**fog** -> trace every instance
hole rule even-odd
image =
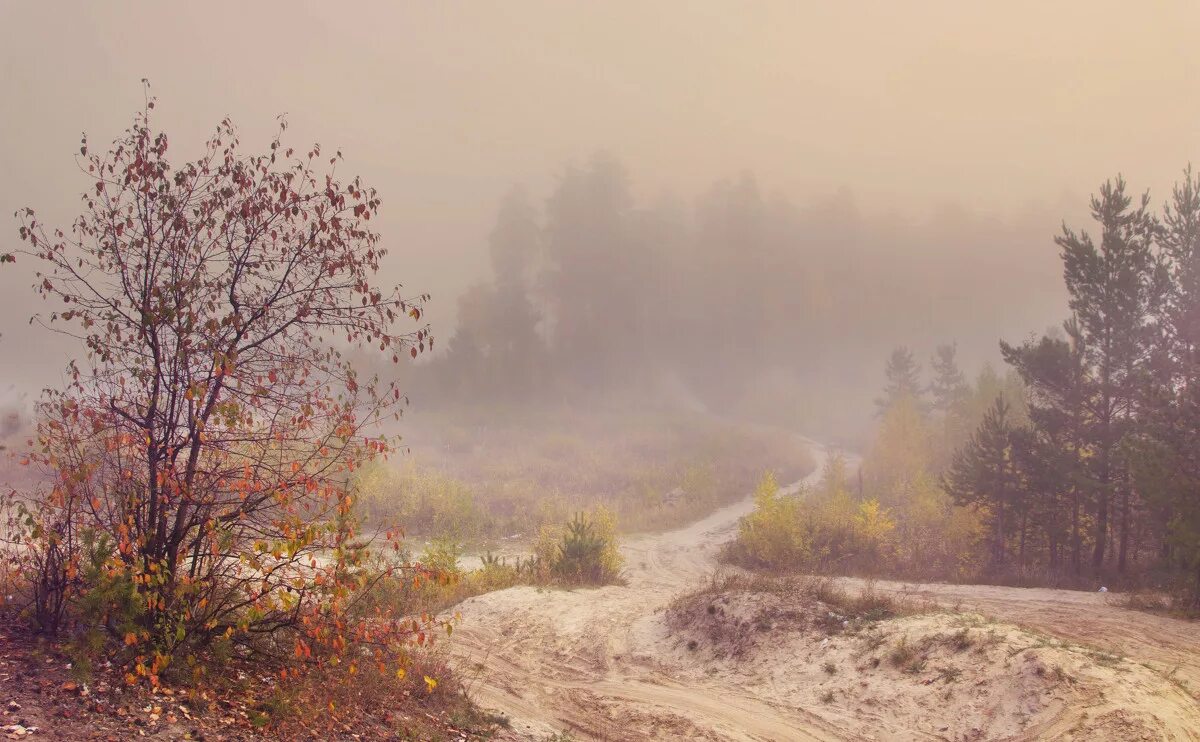
[[[976,3],[922,1],[905,3],[764,2],[736,6],[716,2],[632,3],[312,3],[94,4],[4,3],[0,8],[0,78],[6,115],[0,118],[0,212],[32,205],[50,223],[69,223],[88,184],[73,160],[81,130],[98,146],[120,133],[143,102],[142,77],[159,98],[155,124],[170,134],[174,157],[191,157],[218,120],[232,116],[249,147],[264,146],[279,114],[288,115],[290,143],[315,141],[345,153],[344,173],[359,173],[384,197],[380,229],[390,247],[386,276],[434,296],[428,313],[441,353],[453,348],[465,292],[505,280],[495,268],[493,227],[518,186],[535,249],[526,271],[540,276],[520,291],[543,313],[532,325],[575,387],[632,385],[655,392],[681,383],[689,396],[754,411],[753,390],[786,389],[818,426],[835,426],[836,416],[865,417],[889,347],[905,344],[926,360],[936,343],[957,341],[967,369],[995,357],[996,343],[1055,325],[1065,313],[1053,236],[1063,220],[1082,223],[1089,192],[1120,171],[1159,203],[1200,142],[1199,6],[1193,3],[1042,2]],[[33,265],[21,261],[0,271],[0,376],[8,398],[55,381],[70,346],[27,322],[42,306],[31,290]],[[480,393],[413,378],[428,404]],[[620,354],[596,355],[616,346],[623,326],[639,339]],[[612,190],[594,178],[597,162],[612,170]],[[582,323],[574,336],[563,333],[564,311]],[[569,308],[562,299],[582,291],[595,299]],[[565,274],[556,257],[568,254],[583,260]],[[1,245],[16,247],[15,222]],[[804,401],[819,389],[821,411]],[[653,314],[629,320],[625,308]]]

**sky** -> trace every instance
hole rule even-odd
[[[671,193],[689,200],[717,179],[750,171],[769,191],[802,200],[848,188],[863,210],[920,220],[949,206],[1001,217],[1037,207],[1072,217],[1100,181],[1120,171],[1161,203],[1182,167],[1200,151],[1200,3],[1079,1],[733,2],[347,2],[61,3],[0,0],[0,217],[31,205],[49,222],[68,223],[88,182],[74,162],[81,130],[98,146],[119,134],[143,102],[143,77],[159,100],[154,120],[171,135],[174,154],[191,155],[220,119],[231,116],[248,146],[264,145],[280,113],[290,121],[289,141],[301,147],[314,140],[345,153],[344,172],[360,173],[384,198],[380,228],[390,249],[388,275],[432,296],[435,331],[447,336],[457,293],[486,274],[485,239],[502,194],[518,182],[543,195],[566,166],[603,149],[624,160],[639,194]],[[27,323],[43,306],[31,289],[31,264],[0,270],[0,388],[28,388],[54,382],[67,346]],[[17,247],[16,220],[0,228],[0,249]]]

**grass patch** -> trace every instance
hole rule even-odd
[[[503,539],[533,540],[542,526],[565,522],[576,512],[601,503],[611,509],[625,532],[661,530],[689,523],[745,496],[765,470],[776,470],[784,481],[794,481],[813,469],[812,456],[801,441],[768,429],[735,423],[705,415],[657,410],[538,408],[521,412],[490,410],[474,405],[462,409],[422,412],[410,454],[399,467],[382,462],[362,468],[354,477],[370,527],[401,523],[408,534],[426,537],[445,535],[477,545]]]
[[[1115,601],[1117,605],[1128,609],[1188,620],[1195,620],[1200,619],[1200,602],[1191,595],[1183,591],[1168,593],[1153,591],[1133,591],[1123,594]]]
[[[963,652],[970,648],[975,644],[975,640],[972,635],[969,628],[965,627],[947,637],[946,644],[956,652]]]
[[[939,680],[947,684],[957,682],[960,678],[962,674],[962,670],[959,668],[951,666],[944,666],[937,669]]]
[[[911,674],[919,673],[924,669],[926,662],[923,650],[908,641],[907,636],[902,636],[900,640],[896,643],[888,653],[887,658],[892,665],[903,672]]]
[[[681,645],[692,651],[705,648],[718,657],[740,657],[779,630],[816,633],[820,635],[865,634],[869,641],[883,641],[871,627],[879,621],[927,612],[937,607],[933,604],[878,591],[871,584],[860,590],[848,589],[827,578],[765,575],[761,573],[717,571],[694,590],[676,597],[666,610],[667,627],[681,638]],[[824,672],[834,675],[839,669],[830,662]]]
[[[869,581],[861,590],[847,589],[832,578],[788,575],[776,576],[757,572],[727,571],[717,570],[700,587],[676,597],[668,610],[680,610],[700,600],[736,592],[759,593],[784,597],[801,602],[817,602],[833,610],[817,617],[817,622],[831,633],[837,633],[854,623],[857,627],[892,618],[929,613],[939,609],[938,605],[931,601],[914,599],[880,591]],[[705,610],[711,614],[717,609],[710,603]]]

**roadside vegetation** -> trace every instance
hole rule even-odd
[[[853,482],[839,457],[830,459],[819,486],[796,497],[782,497],[769,477],[760,483],[755,511],[742,522],[737,540],[724,552],[729,562],[757,568],[947,580],[1140,591],[1127,605],[1193,617],[1200,615],[1200,476],[1193,457],[1200,434],[1197,317],[1200,307],[1200,178],[1189,169],[1160,214],[1150,209],[1148,196],[1134,202],[1121,178],[1104,184],[1091,206],[1101,234],[1096,238],[1068,228],[1057,238],[1073,317],[1060,328],[1020,345],[1000,344],[1011,370],[1003,378],[988,368],[970,385],[957,365],[954,344],[939,347],[931,360],[932,378],[926,381],[912,352],[899,347],[886,362],[887,388],[878,403],[879,427]]]
[[[507,415],[503,423],[492,422],[493,416],[478,416],[474,425],[465,413],[451,422],[446,415],[412,416],[413,424],[422,426],[410,453],[399,460],[372,462],[356,472],[353,482],[369,528],[374,524],[403,523],[408,536],[427,539],[448,538],[473,548],[493,546],[502,539],[529,547],[543,528],[563,524],[581,510],[603,505],[624,532],[661,530],[689,523],[744,497],[764,470],[770,469],[789,482],[812,471],[811,455],[800,441],[775,429],[735,423],[704,414],[670,410],[636,411],[621,407],[577,412],[559,408]]]
[[[414,559],[402,549],[396,558],[384,552],[374,558],[377,570],[385,575],[376,586],[366,609],[368,615],[376,607],[402,606],[413,615],[422,615],[427,620],[450,609],[470,597],[518,585],[565,588],[597,586],[622,582],[623,558],[619,555],[614,517],[605,508],[597,507],[590,511],[576,513],[568,522],[542,526],[530,555],[508,557],[485,553],[475,569],[464,569],[461,563],[463,545],[450,539],[435,539]],[[407,579],[403,566],[409,564],[416,564],[426,571],[426,579]]]
[[[170,162],[167,135],[151,127],[152,98],[129,129],[104,152],[82,140],[79,161],[90,179],[81,214],[68,229],[54,229],[29,208],[17,213],[24,248],[4,260],[37,265],[37,290],[49,304],[41,322],[81,343],[62,388],[46,390],[28,423],[6,412],[0,442],[22,471],[0,505],[5,563],[0,574],[1,616],[69,659],[76,687],[104,685],[130,697],[182,692],[197,709],[216,699],[240,709],[233,726],[321,737],[356,719],[378,736],[485,733],[495,725],[471,705],[436,644],[455,629],[449,609],[466,597],[516,584],[572,587],[620,582],[617,525],[650,530],[687,522],[741,497],[759,471],[772,466],[798,477],[810,466],[801,444],[772,432],[655,408],[584,416],[539,408],[497,427],[489,414],[426,418],[434,432],[415,456],[393,469],[399,440],[379,433],[407,407],[399,365],[433,348],[424,317],[425,295],[376,283],[385,248],[371,226],[381,199],[361,180],[335,177],[340,154],[287,147],[285,121],[263,154],[244,154],[234,125],[224,120],[193,162]],[[485,555],[478,569],[461,568],[462,549],[517,534],[531,553],[520,557]]]

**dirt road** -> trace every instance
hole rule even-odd
[[[739,519],[754,507],[749,497],[683,529],[630,538],[623,546],[628,585],[567,591],[520,587],[471,598],[461,606],[462,620],[453,643],[461,672],[472,679],[471,690],[478,701],[509,716],[515,739],[544,739],[565,729],[576,739],[704,739],[771,740],[912,739],[900,728],[889,734],[886,713],[876,710],[866,724],[797,698],[792,685],[782,689],[770,673],[751,678],[704,665],[701,657],[667,651],[662,612],[674,596],[694,588],[714,570],[717,547],[732,536]],[[1125,610],[1107,603],[1103,596],[1077,592],[990,587],[879,583],[884,589],[921,593],[1078,642],[1107,647],[1164,674],[1174,671],[1182,682],[1170,687],[1143,682],[1143,692],[1171,695],[1173,739],[1199,739],[1185,730],[1194,722],[1200,730],[1200,705],[1189,694],[1200,688],[1200,626]],[[816,469],[809,479],[818,478],[828,452],[820,444],[811,443]],[[1037,728],[1066,730],[1070,717],[1061,715]],[[800,659],[787,655],[774,662],[777,670]],[[935,733],[919,738],[949,738]],[[913,713],[931,713],[928,706]]]

